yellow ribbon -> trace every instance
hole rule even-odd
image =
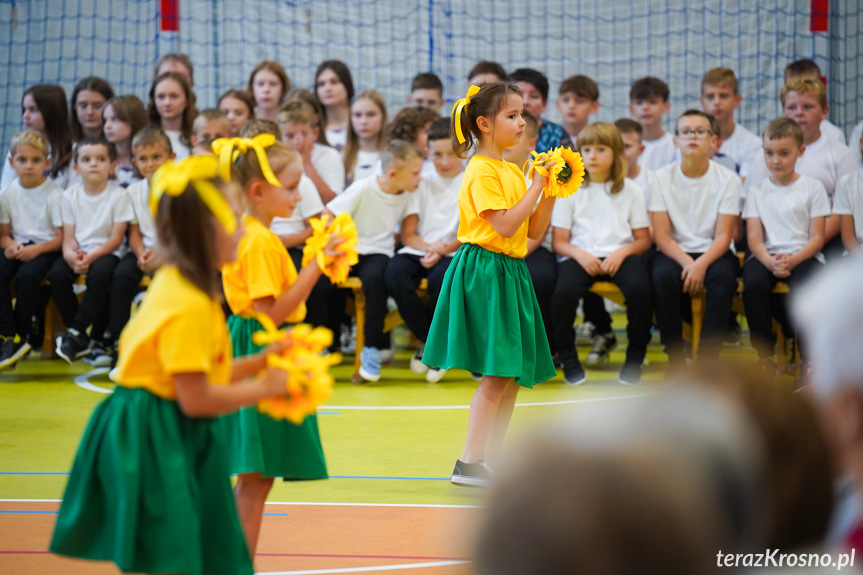
[[[264,177],[272,186],[283,187],[272,171],[265,150],[276,142],[276,137],[269,133],[263,133],[251,138],[219,138],[212,142],[212,148],[218,157],[219,174],[224,181],[230,181],[231,175],[231,165],[236,158],[237,154],[246,154],[250,149],[255,152]]]
[[[151,211],[155,218],[160,198],[166,193],[173,197],[177,197],[186,191],[190,185],[194,188],[203,202],[229,234],[233,234],[237,226],[237,221],[235,213],[223,196],[211,181],[218,176],[218,162],[211,156],[191,156],[179,162],[170,160],[161,166],[154,175],[151,183],[150,206]]]
[[[472,84],[469,88],[465,97],[455,102],[453,108],[453,121],[457,138],[459,143],[464,143],[465,139],[460,120],[462,112],[470,103],[470,98],[476,95],[480,91],[480,87]]]

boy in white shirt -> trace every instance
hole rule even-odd
[[[649,204],[651,190],[657,186],[655,172],[639,165],[638,159],[645,149],[642,140],[643,129],[639,123],[631,119],[621,118],[614,122],[620,133],[624,146],[624,152],[627,163],[627,177],[635,182],[643,192],[645,205]],[[650,231],[651,241],[653,238],[653,231],[651,226]]]
[[[427,381],[434,383],[441,380],[447,370],[431,368],[422,363],[424,347],[445,273],[454,253],[461,244],[457,238],[459,218],[458,201],[463,171],[462,163],[453,151],[450,138],[450,118],[441,118],[433,123],[428,132],[430,155],[437,173],[422,179],[415,194],[417,213],[408,215],[402,223],[401,240],[404,246],[388,263],[385,274],[388,292],[394,299],[407,326],[422,343],[410,362],[411,370],[419,374],[425,373]],[[424,305],[415,291],[423,278],[428,278],[428,303]]]
[[[840,225],[842,242],[848,254],[860,255],[863,242],[863,165],[854,172],[841,179],[836,190],[833,207],[833,214],[840,218]]]
[[[428,72],[417,74],[411,81],[410,93],[407,100],[409,106],[414,106],[427,108],[434,111],[439,117],[445,101],[442,94],[443,88],[441,80],[436,74]]]
[[[598,112],[600,105],[599,98],[600,94],[598,86],[592,78],[584,75],[574,75],[561,82],[556,107],[563,120],[563,127],[574,143],[580,131],[590,123],[590,116]]]
[[[648,76],[641,78],[633,83],[630,92],[630,112],[642,127],[643,131],[643,144],[645,148],[638,161],[641,166],[654,171],[673,162],[675,148],[673,136],[663,130],[663,116],[670,111],[669,92],[668,84],[655,77]]]
[[[409,215],[418,213],[413,194],[420,182],[423,159],[420,151],[413,145],[402,140],[393,140],[381,154],[383,174],[357,181],[327,205],[327,212],[336,215],[347,211],[352,217],[357,227],[359,262],[351,269],[351,275],[361,279],[366,300],[365,346],[361,352],[360,376],[367,381],[376,381],[380,378],[381,350],[389,345],[383,330],[387,309],[386,304],[388,295],[385,278],[385,270],[395,251],[394,235],[398,225]]]
[[[784,71],[784,79],[786,85],[795,78],[808,78],[818,82],[823,86],[822,76],[819,65],[810,59],[802,59],[791,62],[787,65]],[[840,128],[832,123],[827,119],[825,113],[825,117],[820,122],[820,130],[829,138],[842,145],[846,145],[845,135]]]
[[[45,175],[50,166],[48,142],[42,134],[33,130],[26,130],[12,137],[10,163],[18,177],[0,193],[0,336],[2,340],[0,347],[0,369],[12,367],[31,350],[31,318],[36,315],[40,302],[41,284],[57,257],[62,243],[62,220],[60,214],[60,200],[63,190]],[[13,310],[11,289],[14,283],[16,304]]]
[[[230,124],[226,115],[220,110],[211,108],[203,110],[198,114],[193,123],[193,129],[190,138],[191,147],[193,148],[199,144],[205,142],[211,142],[217,139],[230,137]]]
[[[751,254],[743,266],[743,299],[751,334],[751,342],[758,354],[760,367],[771,377],[775,376],[777,367],[773,354],[775,345],[771,319],[778,314],[771,308],[774,301],[772,291],[779,280],[786,282],[792,289],[823,265],[824,259],[820,251],[823,246],[825,219],[831,212],[824,186],[818,180],[795,173],[795,163],[803,151],[804,132],[792,119],[778,118],[770,123],[764,133],[764,156],[772,176],[751,188],[742,215],[747,221],[748,243]],[[798,348],[804,351],[804,347],[798,338]],[[786,312],[779,317],[788,317]]]
[[[657,251],[651,263],[651,277],[657,322],[669,361],[669,376],[677,373],[684,365],[682,329],[682,296],[696,294],[706,287],[706,302],[700,356],[710,360],[717,358],[728,326],[732,300],[736,290],[739,265],[732,247],[732,235],[735,221],[739,214],[739,196],[740,180],[734,173],[710,161],[710,147],[716,144],[717,136],[712,133],[710,115],[698,110],[688,110],[678,119],[674,140],[681,153],[681,161],[665,167],[657,172],[658,187],[651,192],[648,208],[653,222]]]
[[[318,138],[320,129],[317,125],[315,110],[308,103],[296,99],[282,105],[276,119],[281,132],[281,140],[296,150],[302,156],[304,175],[313,182],[322,203],[326,204],[344,190],[345,173],[341,155],[335,148],[318,143]]]
[[[101,138],[84,138],[74,147],[74,167],[83,182],[71,187],[63,193],[61,204],[63,227],[63,257],[56,260],[47,274],[55,302],[68,331],[57,338],[57,354],[70,364],[89,352],[91,344],[87,331],[107,299],[114,271],[125,252],[124,238],[129,222],[135,218],[129,197],[124,189],[109,181],[109,175],[114,167],[114,147]],[[86,275],[86,290],[80,305],[73,289],[75,281],[79,275]]]

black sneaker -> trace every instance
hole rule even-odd
[[[103,342],[94,342],[89,352],[83,357],[83,361],[87,364],[94,367],[103,367],[110,366],[112,361],[112,353],[111,355],[112,346]]]
[[[615,335],[611,332],[597,335],[594,340],[593,346],[586,358],[585,363],[589,366],[596,366],[605,361],[609,361],[609,353],[617,347],[617,341]]]
[[[579,385],[583,383],[588,379],[585,371],[579,361],[575,350],[564,351],[559,353],[559,359],[562,364],[565,383],[568,385]]]
[[[9,337],[4,340],[0,346],[0,370],[4,369],[13,368],[19,360],[26,356],[31,351],[31,347],[26,339],[15,342],[13,337]]]
[[[487,487],[491,479],[491,475],[490,468],[482,462],[470,464],[457,460],[451,477],[451,481],[454,485],[474,487]]]
[[[483,375],[477,372],[471,372],[471,376],[472,380],[478,382],[482,380]]]
[[[641,362],[626,361],[619,373],[618,380],[621,385],[636,385],[640,380],[642,372],[641,366]]]
[[[69,364],[89,353],[91,346],[90,338],[85,334],[76,334],[68,330],[65,334],[57,337],[56,342],[56,353]]]

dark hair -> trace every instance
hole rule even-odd
[[[772,140],[786,138],[794,138],[798,146],[804,146],[804,135],[802,129],[797,123],[789,118],[781,117],[771,121],[763,133],[763,139]]]
[[[413,106],[408,106],[400,110],[393,118],[392,122],[385,127],[386,137],[388,141],[400,139],[413,143],[421,130],[426,126],[440,117],[439,113],[428,108]]]
[[[541,94],[543,102],[548,102],[549,86],[547,77],[542,73],[537,70],[530,68],[518,68],[509,75],[508,81],[513,82],[524,82],[532,85]]]
[[[248,108],[250,118],[254,116],[254,111],[255,105],[254,100],[250,93],[246,90],[240,89],[229,89],[220,96],[217,103],[217,107],[226,98],[232,98],[242,101]]]
[[[322,72],[329,69],[334,72],[346,89],[348,107],[353,100],[354,96],[354,87],[351,74],[349,68],[341,60],[326,60],[319,65],[315,74],[314,89],[314,93],[317,99],[317,85],[318,79]],[[318,97],[318,102],[321,108],[322,115],[321,117],[322,123],[321,128],[324,129],[326,125],[326,111],[324,106],[320,102]]]
[[[679,116],[675,124],[675,137],[677,134],[677,130],[676,126],[681,118],[695,116],[704,118],[709,124],[712,135],[720,135],[715,130],[717,122],[713,116],[701,110],[693,109],[687,110]]]
[[[72,139],[69,125],[68,108],[65,92],[61,86],[50,84],[38,84],[27,89],[22,96],[22,115],[23,113],[23,100],[27,95],[31,95],[43,119],[44,127],[44,134],[50,144],[51,150],[51,177],[56,178],[61,171],[69,165],[72,157]]]
[[[437,90],[442,96],[443,90],[443,85],[439,77],[436,74],[429,72],[417,74],[412,80],[410,90],[412,92],[416,90],[423,89]]]
[[[507,76],[505,69],[501,65],[496,62],[483,60],[476,63],[467,75],[467,80],[469,81],[474,77],[480,74],[493,74],[497,76],[499,81],[505,80]]]
[[[158,76],[160,67],[166,62],[178,62],[188,69],[189,73],[189,81],[192,86],[194,82],[193,74],[194,68],[190,59],[185,53],[168,53],[163,55],[158,59],[154,68],[154,76]]]
[[[452,139],[454,151],[457,157],[465,159],[467,151],[476,145],[480,135],[480,131],[477,125],[477,118],[482,117],[494,117],[500,110],[506,101],[507,95],[512,94],[522,95],[520,89],[511,81],[503,81],[501,82],[485,82],[479,88],[479,92],[472,97],[469,104],[464,107],[460,115],[452,117],[453,127]],[[455,131],[455,122],[459,122],[465,139],[464,143],[459,143]]]
[[[784,75],[787,81],[789,79],[789,75],[793,77],[805,76],[813,74],[817,76],[820,80],[821,76],[820,68],[816,62],[811,59],[798,59],[788,64],[784,70]]]
[[[139,98],[135,95],[128,94],[113,97],[105,103],[105,107],[111,105],[115,116],[120,120],[129,124],[131,128],[130,141],[143,128],[148,124],[148,118],[147,111]]]
[[[114,145],[102,137],[86,137],[76,143],[74,150],[74,161],[77,163],[79,156],[80,150],[83,146],[92,145],[100,145],[105,147],[108,153],[110,161],[113,162],[116,160],[116,149]]]
[[[559,94],[572,93],[580,97],[587,98],[595,102],[599,100],[600,92],[597,84],[593,79],[585,75],[574,75],[564,80],[559,87]]]
[[[660,79],[652,76],[648,76],[636,80],[632,85],[630,91],[630,101],[645,100],[655,96],[660,98],[664,101],[668,101],[670,93],[668,85]]]
[[[70,126],[73,140],[76,141],[84,138],[83,129],[77,117],[76,105],[78,95],[84,90],[96,92],[102,95],[106,101],[114,97],[114,92],[110,84],[105,80],[98,77],[91,76],[82,79],[74,87],[70,100]]]
[[[282,86],[282,91],[279,103],[283,101],[291,87],[289,78],[283,66],[278,62],[269,60],[265,60],[258,63],[250,74],[247,86],[247,91],[252,97],[254,102],[254,95],[253,88],[255,76],[262,70],[266,70],[277,76]]]
[[[168,72],[159,76],[154,79],[149,92],[149,98],[148,111],[151,125],[161,126],[161,121],[155,101],[155,92],[158,85],[166,79],[171,79],[179,83],[187,99],[187,105],[182,114],[181,141],[184,145],[189,146],[195,118],[197,114],[195,94],[187,80],[184,76],[175,72]]]
[[[214,298],[221,294],[221,285],[217,274],[218,260],[218,249],[216,241],[215,226],[219,224],[194,188],[190,185],[185,192],[179,195],[164,194],[160,199],[155,220],[159,247],[171,263],[175,265],[182,276],[203,292]],[[226,185],[217,178],[212,181],[223,193]]]
[[[432,123],[428,131],[428,137],[429,141],[449,139],[451,135],[451,130],[452,122],[450,118],[439,118]]]
[[[637,134],[640,141],[643,137],[643,128],[638,122],[629,118],[620,118],[613,123],[618,129],[621,134],[629,133],[633,133]]]

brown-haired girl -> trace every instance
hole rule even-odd
[[[234,260],[241,229],[237,224],[238,201],[235,186],[225,185],[217,178],[217,160],[211,157],[197,157],[163,166],[153,179],[159,244],[168,262],[155,274],[142,307],[121,334],[115,392],[95,410],[82,439],[65,492],[51,545],[52,552],[73,557],[114,562],[123,572],[252,575],[252,564],[232,498],[226,448],[221,422],[216,416],[285,392],[286,372],[266,367],[265,353],[232,362],[231,345],[221,308],[217,275],[218,267]],[[251,378],[242,385],[228,385]]]
[[[280,104],[291,87],[289,78],[283,67],[278,62],[265,60],[260,62],[253,70],[249,78],[247,89],[248,93],[252,95],[256,106],[255,111],[255,118],[275,121]]]
[[[193,129],[193,125],[197,112],[195,105],[196,97],[186,77],[176,72],[167,72],[154,79],[149,94],[148,113],[151,125],[162,128],[171,141],[172,147],[177,159],[185,159],[190,153],[190,139]]]
[[[217,108],[225,114],[228,119],[230,134],[231,137],[239,137],[242,130],[249,121],[254,115],[254,101],[251,96],[246,90],[229,89],[219,97]]]
[[[315,94],[323,111],[322,121],[326,139],[328,144],[341,152],[345,147],[350,116],[350,105],[354,97],[354,88],[351,73],[347,66],[340,60],[327,60],[320,64],[315,75]]]
[[[525,125],[521,92],[513,83],[493,82],[470,88],[466,97],[456,103],[453,114],[453,148],[462,159],[470,148],[477,148],[465,171],[458,202],[460,215],[458,238],[463,244],[455,254],[444,279],[425,349],[423,363],[439,369],[459,368],[482,374],[482,379],[471,403],[465,449],[455,467],[450,481],[459,485],[486,485],[490,476],[488,462],[497,455],[510,420],[519,388],[528,387],[554,377],[555,371],[539,308],[524,258],[527,252],[527,238],[541,239],[548,227],[554,202],[554,197],[539,199],[547,179],[538,173],[527,190],[521,168],[503,160],[503,151],[519,143]]]
[[[585,185],[577,193],[559,201],[554,208],[552,219],[554,251],[563,258],[558,267],[558,279],[551,301],[558,360],[563,363],[564,378],[567,384],[576,385],[586,382],[587,376],[579,361],[575,347],[573,326],[578,302],[596,281],[611,281],[620,288],[626,300],[628,344],[625,361],[618,378],[620,384],[631,385],[640,381],[642,364],[650,338],[650,328],[653,312],[650,278],[645,258],[641,257],[650,247],[649,220],[641,189],[631,180],[626,179],[627,169],[622,138],[616,126],[609,123],[594,123],[583,129],[576,144],[585,164]],[[608,325],[607,333],[600,333],[598,337],[615,338]]]
[[[116,162],[115,175],[118,184],[125,188],[140,178],[132,162],[132,140],[137,133],[148,124],[147,112],[141,100],[136,95],[122,95],[109,99],[103,107],[104,129],[104,136],[107,141],[114,144],[116,152]]]
[[[97,137],[102,135],[103,127],[103,119],[102,115],[103,107],[107,101],[114,97],[114,91],[108,82],[102,78],[90,76],[80,80],[74,88],[70,100],[70,125],[72,133],[72,137],[75,142],[79,141],[85,137]]]

